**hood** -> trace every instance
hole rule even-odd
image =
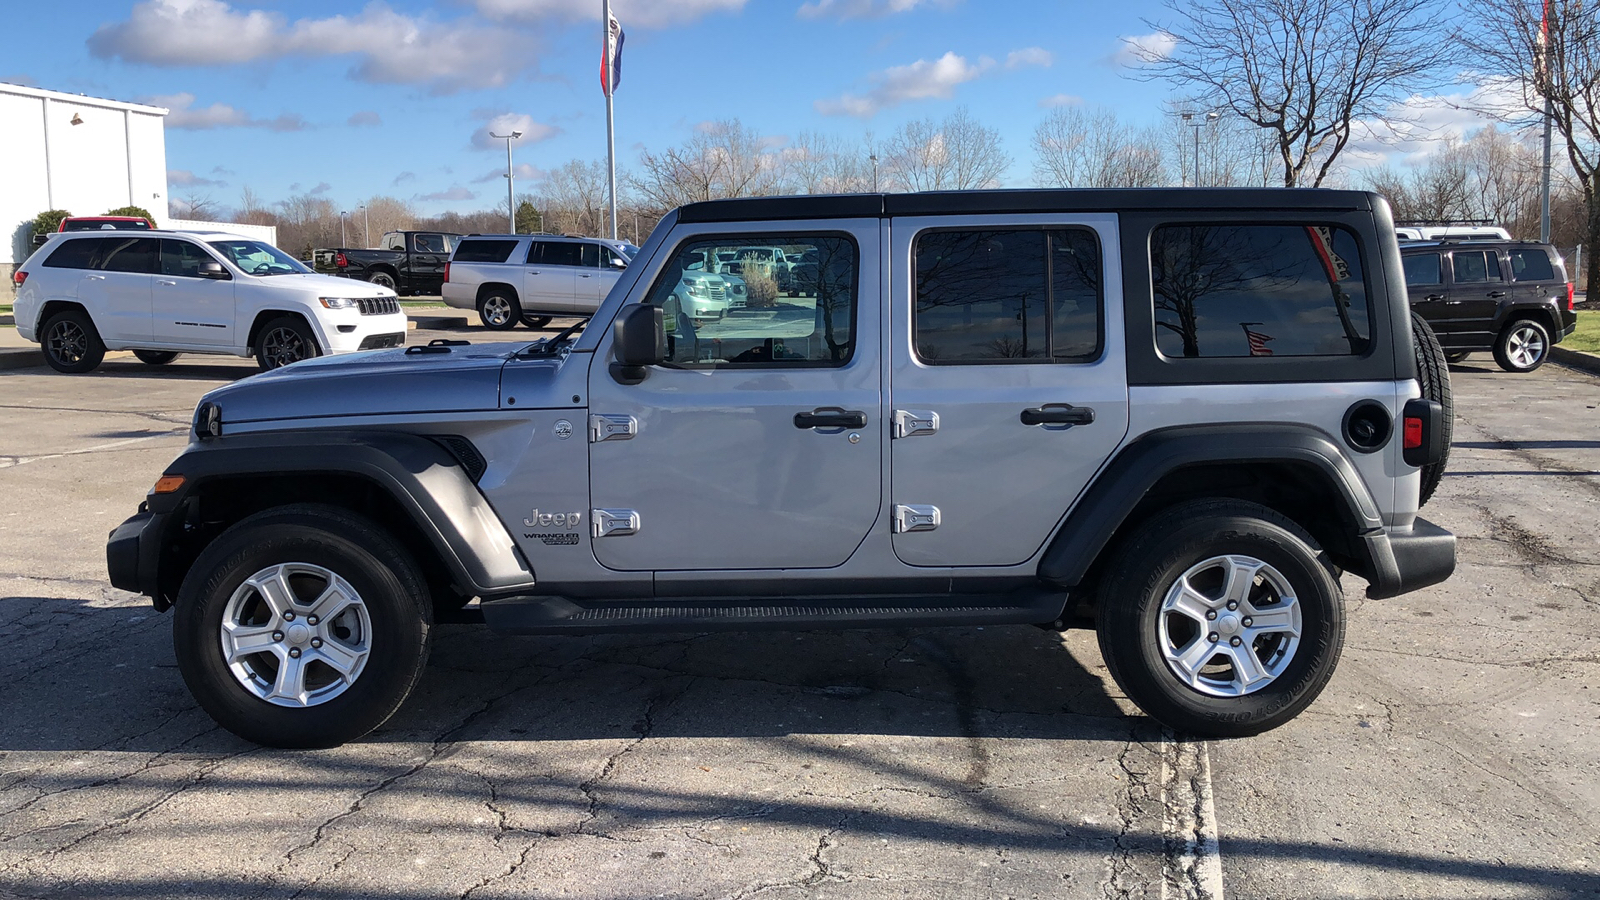
[[[326,417],[494,410],[500,407],[500,370],[527,342],[453,346],[448,353],[411,353],[398,349],[310,359],[242,380],[210,392],[203,399],[221,407],[223,424]]]
[[[395,292],[363,281],[326,275],[293,273],[289,274],[266,276],[248,276],[252,285],[317,293],[322,296],[332,296],[354,298],[396,297]]]

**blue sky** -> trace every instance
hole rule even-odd
[[[310,0],[75,0],[70,17],[50,3],[9,3],[7,52],[0,59],[0,81],[168,106],[167,150],[174,197],[197,191],[232,206],[246,184],[268,201],[313,190],[349,207],[375,193],[413,199],[425,213],[493,207],[503,191],[504,144],[485,140],[489,125],[521,127],[529,135],[515,148],[520,170],[529,175],[572,158],[604,158],[604,106],[597,80],[600,0],[443,0],[439,2]],[[870,131],[885,137],[907,119],[945,115],[961,103],[1002,134],[1014,162],[1007,184],[1029,184],[1029,137],[1052,101],[1110,106],[1136,125],[1158,120],[1170,88],[1132,78],[1117,58],[1127,39],[1152,32],[1142,19],[1163,16],[1154,0],[1115,3],[957,0],[615,0],[613,7],[627,33],[624,74],[616,99],[619,167],[632,163],[641,147],[661,148],[684,141],[699,122],[736,116],[776,143],[808,129],[855,139]]]

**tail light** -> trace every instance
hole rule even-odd
[[[348,260],[346,256],[343,252],[336,252],[335,257],[335,263],[336,267],[343,268],[348,267]]]
[[[1403,449],[1410,450],[1422,448],[1424,440],[1424,428],[1423,419],[1419,416],[1405,418],[1403,428]]]
[[[20,269],[14,273],[13,278],[14,283],[19,286],[25,283],[28,277],[29,273],[26,271]]]
[[[1407,401],[1402,410],[1402,457],[1407,464],[1418,467],[1437,463],[1442,459],[1447,448],[1442,432],[1443,420],[1442,406],[1436,401],[1420,398]]]
[[[1567,290],[1567,311],[1575,311],[1575,284],[1569,281],[1566,286]]]
[[[444,269],[443,280],[445,282],[450,282],[450,262],[447,261]],[[1569,303],[1570,301],[1570,289],[1569,291]]]

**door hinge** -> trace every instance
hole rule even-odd
[[[940,510],[936,506],[924,505],[897,504],[894,508],[893,527],[894,533],[901,533],[931,531],[937,529],[941,520]]]
[[[591,414],[590,419],[590,432],[591,442],[601,442],[613,440],[628,440],[635,436],[638,430],[638,423],[636,418],[630,415],[602,414]]]
[[[917,410],[895,410],[894,417],[894,438],[905,438],[918,435],[933,434],[939,430],[939,416],[937,412]]]
[[[637,533],[641,527],[640,516],[637,511],[628,509],[596,509],[591,510],[592,532],[595,538],[632,535]]]

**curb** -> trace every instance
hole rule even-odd
[[[0,315],[0,326],[15,326],[15,317],[11,314]]]
[[[470,324],[468,319],[465,315],[457,316],[443,316],[427,315],[410,317],[410,325],[412,329],[419,328],[433,330],[464,328]]]
[[[1600,375],[1600,355],[1564,348],[1557,345],[1550,348],[1550,356],[1553,361],[1566,366],[1593,374]]]
[[[37,348],[5,348],[0,350],[0,370],[5,370],[35,367],[41,367],[46,365],[43,356]]]

